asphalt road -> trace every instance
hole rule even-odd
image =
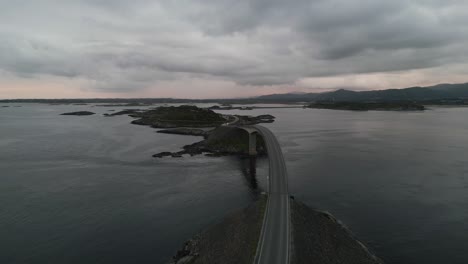
[[[288,188],[287,172],[283,155],[278,141],[273,133],[265,127],[259,125],[255,125],[250,127],[258,131],[263,137],[266,144],[269,161],[269,177],[268,198],[264,221],[260,237],[255,263],[262,264],[282,264],[289,263],[290,233],[290,210]]]

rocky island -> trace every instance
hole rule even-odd
[[[328,101],[324,102],[314,102],[304,107],[308,108],[325,109],[341,110],[364,111],[374,110],[379,111],[422,111],[427,109],[423,105],[411,102],[337,102]]]
[[[137,119],[131,122],[133,124],[150,126],[154,128],[179,128],[183,127],[198,128],[209,128],[218,127],[224,124],[239,125],[252,125],[262,123],[269,123],[274,122],[274,116],[270,115],[249,116],[245,115],[225,115],[214,112],[210,109],[187,105],[183,105],[181,106],[162,106],[148,110],[136,109],[127,109],[110,114],[106,113],[104,116],[128,115]],[[176,132],[178,134],[182,134],[184,133]],[[171,131],[166,132],[171,133]]]
[[[68,115],[83,116],[92,115],[96,114],[94,112],[84,111],[79,111],[75,112],[70,112],[60,114],[62,115]]]
[[[223,116],[212,111],[211,110],[188,105],[183,105],[181,106],[163,106],[147,110],[135,110],[129,109],[112,114],[107,114],[107,116],[112,116],[126,114],[137,119],[131,122],[132,124],[145,125],[157,128],[166,128],[189,127],[216,127],[228,121]]]
[[[238,155],[243,156],[248,153],[248,134],[241,129],[236,129],[234,125],[252,125],[262,123],[269,123],[274,122],[275,117],[271,115],[248,116],[244,115],[223,115],[215,112],[210,109],[200,108],[188,105],[180,106],[163,106],[148,110],[134,109],[127,109],[110,114],[107,113],[103,115],[109,117],[120,115],[128,115],[137,119],[130,122],[133,124],[150,126],[154,128],[167,128],[156,132],[160,133],[199,136],[203,137],[203,140],[189,145],[184,146],[182,150],[175,152],[163,151],[152,156],[157,158],[168,157],[180,157],[185,154],[193,156],[205,153],[206,155],[213,156]],[[265,146],[262,138],[258,135],[257,140],[257,152],[260,156],[265,153]]]
[[[244,156],[248,155],[248,133],[239,128],[225,126],[206,131],[195,129],[179,129],[158,131],[158,133],[168,133],[168,131],[173,131],[169,133],[180,134],[182,133],[191,135],[204,136],[203,140],[189,145],[183,146],[182,150],[175,152],[167,152],[167,151],[155,154],[152,156],[157,158],[168,157],[179,157],[186,154],[191,156],[203,154],[214,157],[231,155]],[[256,150],[258,155],[262,155],[266,154],[265,144],[261,136],[257,135],[256,142]]]
[[[188,127],[216,127],[227,121],[220,115],[210,110],[188,105],[182,105],[184,106],[173,107],[175,106],[167,107],[159,107],[155,109],[135,113],[130,116],[140,118],[131,122],[133,123],[131,124],[146,125],[156,128],[165,128]]]
[[[151,106],[152,104],[153,103],[141,102],[130,102],[128,103],[107,104],[98,104],[94,106],[101,107],[124,107],[147,106]]]

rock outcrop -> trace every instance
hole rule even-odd
[[[309,208],[305,204],[292,200],[291,205],[292,244],[291,264],[321,263],[322,264],[384,264],[381,260],[371,253],[369,249],[354,236],[345,226],[329,213],[316,210]]]
[[[223,126],[209,131],[205,131],[204,138],[206,139],[183,147],[183,150],[176,152],[163,152],[152,155],[159,158],[169,156],[174,156],[171,154],[180,155],[187,154],[191,156],[197,155],[205,153],[210,154],[207,156],[216,157],[230,155],[236,155],[243,156],[248,154],[248,146],[249,142],[248,133],[241,129],[227,126]],[[263,139],[260,135],[257,135],[257,151],[258,155],[262,155],[266,154],[266,148]]]
[[[94,112],[84,111],[76,111],[78,112],[73,112],[63,113],[60,115],[68,115],[83,116],[92,115],[96,114]]]
[[[263,221],[263,216],[266,204],[266,197],[262,195],[259,200],[255,202],[247,208],[229,215],[219,223],[207,229],[186,242],[180,250],[172,257],[171,264],[183,264],[187,263],[196,264],[204,264],[215,263],[232,264],[253,263],[261,228]]]
[[[174,128],[172,129],[160,130],[156,132],[158,133],[173,134],[184,135],[199,136],[206,137],[209,135],[209,131],[203,130],[204,129],[190,128]]]
[[[195,106],[183,105],[184,106],[173,107],[175,106],[167,107],[158,107],[154,109],[132,113],[131,116],[139,119],[132,121],[132,124],[145,125],[157,128],[166,128],[189,127],[217,127],[227,121],[223,116],[208,109],[199,108]]]

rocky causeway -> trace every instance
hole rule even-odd
[[[292,226],[291,241],[290,264],[318,263],[323,264],[383,264],[383,261],[378,258],[341,223],[329,213],[311,208],[300,202],[290,198],[291,210],[291,222]],[[231,264],[253,263],[254,259],[266,204],[266,195],[264,194],[255,202],[246,208],[231,214],[218,223],[206,229],[185,242],[168,263],[173,264],[224,263]]]

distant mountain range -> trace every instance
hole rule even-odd
[[[297,102],[320,101],[388,101],[417,101],[421,102],[428,101],[453,100],[461,99],[462,100],[468,99],[468,83],[461,84],[443,84],[427,87],[414,87],[399,89],[376,90],[366,91],[354,91],[342,89],[330,92],[318,93],[298,93],[276,94],[260,96],[255,99],[260,101],[283,102]]]
[[[131,104],[137,104],[172,103],[212,103],[241,104],[264,103],[289,103],[330,101],[341,102],[378,102],[407,101],[424,103],[445,104],[463,104],[468,105],[468,83],[462,84],[441,84],[429,87],[415,87],[400,89],[374,90],[368,91],[353,91],[344,89],[340,89],[332,92],[316,93],[298,93],[274,94],[248,98],[226,99],[188,99],[166,98],[110,98],[88,99],[8,99],[0,100],[0,103],[40,103],[63,104],[70,104],[75,103],[79,104],[88,103],[105,103],[116,104],[120,103]]]

